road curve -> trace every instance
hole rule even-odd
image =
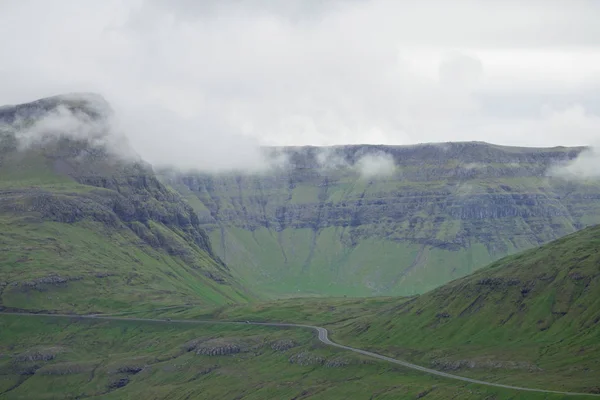
[[[317,326],[300,324],[240,321],[187,320],[171,319],[159,319],[127,317],[116,317],[98,314],[92,315],[58,314],[42,313],[0,312],[0,315],[12,315],[53,317],[91,319],[150,322],[169,323],[202,324],[221,324],[252,325],[280,327],[302,328],[315,330],[320,341],[327,345],[343,349],[381,360],[400,365],[411,369],[446,378],[485,386],[522,391],[544,393],[571,396],[583,396],[600,397],[600,394],[567,392],[521,387],[483,381],[451,374],[421,366],[368,351],[339,344],[334,342],[329,339],[327,329]]]

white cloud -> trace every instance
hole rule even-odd
[[[377,177],[387,177],[393,175],[396,170],[395,162],[392,156],[387,153],[380,152],[376,153],[363,155],[356,163],[355,166],[362,178],[367,179]]]
[[[342,155],[337,151],[335,147],[324,147],[318,149],[317,152],[316,158],[320,168],[326,172],[332,170],[350,168],[350,165]]]
[[[318,149],[316,155],[317,162],[321,170],[326,174],[336,170],[351,170],[358,174],[362,179],[371,179],[379,177],[383,178],[393,175],[397,170],[393,156],[387,153],[380,151],[370,151],[365,154],[357,154],[357,159],[353,162],[348,161],[338,147],[324,147]]]
[[[259,144],[287,145],[361,143],[396,144],[472,140],[509,144],[546,146],[595,143],[600,107],[600,86],[600,25],[596,21],[600,5],[589,1],[555,2],[513,2],[442,1],[402,2],[389,0],[319,1],[293,0],[282,2],[257,0],[227,1],[169,1],[139,0],[73,1],[11,0],[0,3],[0,30],[1,40],[0,104],[18,103],[63,92],[98,91],[112,103],[134,148],[149,162],[201,168],[263,168]]]
[[[235,134],[230,126],[205,116],[184,117],[170,110],[145,106],[141,108],[133,107],[129,108],[123,107],[122,112],[123,117],[119,119],[119,128],[135,139],[134,146],[137,152],[149,162],[158,167],[173,166],[186,170],[195,169],[204,171],[217,172],[232,170],[240,172],[255,173],[263,172],[273,167],[281,167],[286,161],[280,157],[269,157],[264,152],[258,140],[252,137]]]
[[[37,143],[41,143],[47,140],[63,136],[69,137],[75,139],[101,139],[105,137],[107,128],[103,122],[92,120],[91,117],[85,114],[71,111],[65,105],[60,105],[49,113],[38,119],[32,124],[16,130],[17,138],[21,147],[28,147]],[[22,125],[18,120],[16,126]]]
[[[574,104],[562,109],[554,109],[548,106],[542,106],[538,113],[535,117],[500,120],[491,120],[482,130],[486,137],[495,142],[503,142],[507,144],[534,146],[556,145],[577,146],[592,145],[598,143],[600,139],[600,116],[589,114],[581,104]]]
[[[552,168],[548,172],[549,176],[573,180],[583,180],[595,178],[600,178],[600,153],[597,148],[591,148],[583,152],[573,161],[564,165],[558,165]]]
[[[15,136],[17,147],[21,150],[25,150],[35,146],[42,146],[58,138],[67,138],[80,141],[86,141],[93,147],[102,147],[117,156],[129,159],[134,158],[138,160],[138,156],[129,144],[108,104],[101,98],[95,95],[82,93],[77,95],[69,94],[61,96],[63,102],[45,112],[43,106],[38,105],[37,109],[30,109],[17,112],[14,120],[6,121],[0,125],[0,130]]]

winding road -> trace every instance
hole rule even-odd
[[[521,387],[483,381],[460,376],[428,368],[368,351],[339,344],[334,342],[329,339],[327,329],[318,326],[298,324],[243,321],[190,320],[170,319],[137,318],[117,317],[104,314],[86,315],[12,312],[0,312],[0,315],[10,315],[33,316],[54,317],[82,319],[95,319],[125,321],[155,322],[162,323],[205,324],[220,324],[253,325],[278,327],[302,328],[316,330],[319,340],[326,345],[343,349],[388,362],[400,365],[411,369],[446,378],[485,386],[522,391],[572,396],[581,396],[600,397],[600,394],[567,392]]]

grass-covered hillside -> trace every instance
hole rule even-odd
[[[199,214],[202,226],[208,231],[216,252],[245,284],[273,297],[324,295],[334,296],[409,295],[423,293],[449,281],[466,275],[502,257],[546,243],[587,226],[600,223],[600,181],[567,180],[550,176],[549,171],[576,158],[583,148],[518,148],[479,143],[448,143],[407,146],[355,146],[286,148],[278,150],[287,156],[288,164],[260,174],[165,174],[164,178],[187,199]]]
[[[516,385],[600,393],[600,260],[600,225],[570,235],[541,247],[502,259],[466,277],[456,280],[423,295],[403,298],[317,300],[289,300],[265,304],[242,306],[221,310],[216,316],[231,319],[254,318],[261,320],[311,322],[329,327],[333,340],[352,346],[371,349],[382,354],[414,361],[423,365],[472,377]]]
[[[515,368],[515,380],[552,382],[554,387],[576,387],[599,391],[600,373],[600,227],[593,227],[571,235],[542,247],[503,259],[472,275],[453,282],[427,294],[379,311],[336,328],[341,339],[389,350],[415,352],[412,356],[440,368],[470,370],[472,365],[523,365],[525,372]]]
[[[481,380],[534,388],[599,394],[600,358],[598,284],[600,273],[600,227],[586,229],[540,248],[507,258],[477,272],[424,295],[405,298],[333,299],[291,299],[268,303],[221,307],[211,312],[196,308],[151,311],[136,315],[159,319],[155,321],[117,321],[41,316],[0,315],[0,399],[38,399],[63,397],[104,398],[211,398],[252,399],[283,398],[312,399],[457,399],[562,399],[579,397],[490,388],[431,376],[323,345],[315,339],[314,333],[298,328],[274,328],[249,325],[199,325],[169,320],[186,318],[307,322],[328,327],[334,341]]]
[[[521,392],[471,385],[426,375],[348,352],[325,346],[317,341],[313,333],[303,329],[282,329],[251,326],[195,325],[169,322],[105,321],[33,316],[0,316],[0,399],[161,399],[222,399],[226,400],[307,399],[315,400],[426,399],[540,399],[559,400],[562,396]]]
[[[176,192],[159,182],[150,167],[138,160],[113,153],[111,133],[104,124],[106,105],[96,97],[65,96],[46,99],[25,105],[0,108],[0,307],[12,309],[77,311],[99,311],[189,303],[211,306],[246,300],[250,296],[236,283],[227,267],[213,252],[208,237],[200,227],[197,216]]]

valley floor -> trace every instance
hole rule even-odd
[[[0,398],[12,399],[93,398],[141,398],[158,399],[169,398],[278,399],[283,398],[310,399],[401,399],[426,398],[437,399],[464,398],[558,399],[564,396],[500,389],[453,381],[424,374],[343,350],[332,348],[316,340],[312,332],[300,329],[285,329],[243,324],[235,325],[198,325],[165,320],[157,321],[125,320],[99,320],[43,316],[0,315]]]

